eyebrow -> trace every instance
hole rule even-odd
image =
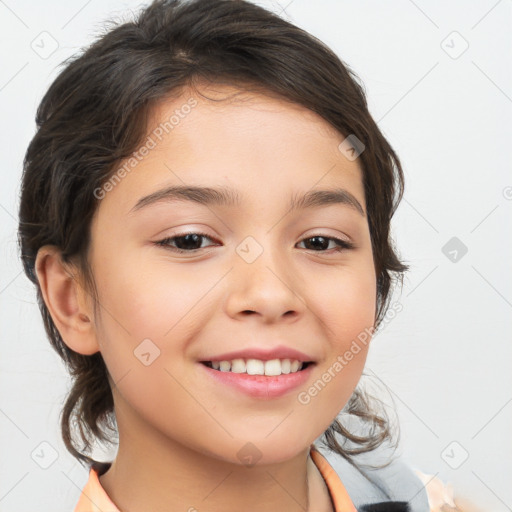
[[[176,200],[183,200],[197,203],[203,205],[240,206],[241,195],[234,189],[223,187],[214,188],[210,187],[188,186],[170,186],[152,193],[139,199],[131,209],[129,214],[154,204]],[[364,209],[355,196],[346,189],[338,188],[323,190],[312,190],[299,197],[296,193],[289,202],[289,210],[291,211],[335,204],[345,205],[356,211],[362,216],[366,216]]]

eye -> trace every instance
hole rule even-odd
[[[202,246],[202,239],[214,240],[205,233],[191,232],[176,235],[171,237],[167,237],[159,241],[155,242],[156,245],[164,247],[178,253],[193,253],[209,246]],[[339,252],[345,250],[355,249],[355,244],[338,238],[319,235],[314,236],[307,238],[298,243],[306,243],[306,249],[318,252],[328,252],[332,251]],[[336,246],[328,250],[331,242]]]
[[[321,235],[314,235],[313,237],[309,237],[298,243],[305,243],[311,247],[316,252],[330,252],[324,249],[328,249],[330,241],[334,242],[335,247],[330,249],[336,252],[353,249],[356,248],[354,244],[345,240],[333,237],[329,237]],[[308,246],[306,249],[310,249]]]
[[[184,233],[176,235],[172,237],[168,237],[154,243],[157,245],[162,246],[179,253],[192,253],[202,249],[201,239],[206,238],[210,240],[214,239],[203,233],[189,232],[191,233]],[[172,245],[174,242],[175,246]]]

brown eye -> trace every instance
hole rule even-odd
[[[189,233],[185,233],[176,235],[172,237],[168,237],[155,243],[160,246],[166,247],[173,251],[181,253],[192,253],[203,248],[201,243],[204,238],[211,240],[214,239],[203,233],[198,233],[193,232]]]
[[[330,242],[334,242],[335,246],[330,249],[336,251],[348,250],[353,249],[355,245],[350,242],[333,237],[328,237],[320,235],[316,235],[305,239],[299,243],[305,243],[306,249],[315,251],[316,252],[328,252]]]
[[[204,233],[198,233],[193,232],[189,233],[184,233],[163,239],[154,243],[172,251],[180,253],[193,253],[207,247],[212,245],[203,246],[201,242],[205,239],[214,241],[211,237]],[[353,249],[355,246],[350,242],[338,238],[319,235],[307,238],[300,242],[305,244],[307,250],[311,250],[315,252],[336,252]],[[334,247],[329,245],[334,244]]]

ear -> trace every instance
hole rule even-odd
[[[101,350],[97,341],[93,321],[92,301],[83,287],[78,280],[77,276],[72,273],[72,267],[62,261],[60,248],[48,245],[40,248],[36,256],[35,269],[44,301],[50,313],[54,323],[66,345],[75,352],[85,355],[91,355]]]

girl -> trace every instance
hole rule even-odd
[[[420,480],[399,461],[364,471],[356,459],[394,441],[388,419],[358,386],[372,336],[386,314],[394,280],[409,268],[398,260],[390,236],[390,222],[403,193],[403,174],[399,160],[368,112],[365,96],[353,73],[322,43],[304,31],[250,2],[229,0],[155,0],[136,20],[113,28],[67,66],[50,87],[37,110],[37,131],[26,153],[21,195],[19,237],[25,272],[37,287],[38,300],[49,340],[66,363],[74,382],[62,412],[62,435],[68,451],[89,469],[89,477],[74,512],[205,511],[316,511],[428,510],[428,496]],[[95,441],[119,442],[115,460],[103,464],[89,456]],[[360,422],[350,428],[338,418],[340,412]]]

